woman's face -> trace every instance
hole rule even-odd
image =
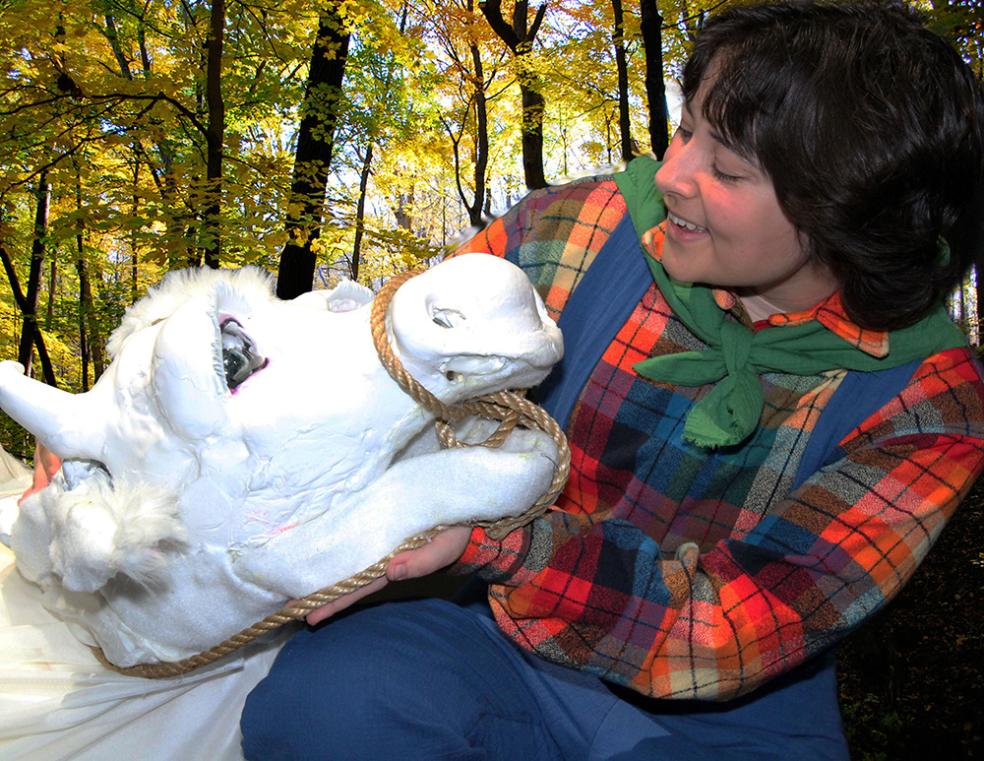
[[[682,282],[698,282],[731,289],[745,300],[766,301],[773,311],[791,312],[810,308],[837,289],[837,281],[826,267],[811,260],[800,235],[780,207],[772,181],[756,163],[728,148],[702,113],[706,82],[691,101],[685,105],[680,125],[673,138],[654,181],[663,194],[668,213],[662,263],[671,277]]]

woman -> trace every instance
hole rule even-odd
[[[426,548],[393,559],[389,580],[418,576],[448,565],[488,581],[491,611],[432,601],[385,605],[358,611],[293,638],[247,704],[242,727],[247,758],[774,758],[845,759],[830,649],[901,589],[984,466],[984,383],[973,354],[942,311],[941,300],[965,272],[979,244],[984,178],[984,98],[979,84],[957,55],[904,7],[875,5],[795,4],[732,9],[706,21],[683,76],[684,116],[662,164],[638,158],[624,172],[533,193],[471,243],[470,249],[506,256],[525,268],[564,330],[568,356],[542,390],[542,402],[566,427],[573,451],[572,476],[554,511],[497,542],[481,530],[451,529]],[[358,600],[357,594],[310,616],[314,624]]]

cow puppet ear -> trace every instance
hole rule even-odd
[[[228,394],[222,362],[222,337],[215,319],[245,319],[243,312],[227,314],[231,298],[225,294],[221,296],[214,290],[187,300],[163,322],[155,340],[151,364],[151,389],[146,390],[155,397],[160,414],[174,432],[189,440],[197,440],[220,433],[227,424],[227,410],[221,402]]]
[[[335,312],[351,311],[371,302],[374,298],[371,290],[353,281],[345,280],[330,291],[330,295],[327,300],[329,310]]]
[[[374,298],[371,290],[352,281],[346,280],[330,290],[319,290],[303,294],[295,298],[293,302],[320,309],[325,308],[332,312],[343,312],[352,311],[371,302]]]

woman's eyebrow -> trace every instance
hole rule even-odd
[[[760,169],[760,165],[756,158],[745,149],[734,141],[726,138],[716,127],[710,124],[709,136],[718,144],[727,150],[733,153],[756,169]],[[685,116],[692,121],[695,118],[691,100],[687,100],[683,102],[682,110]]]
[[[721,146],[755,168],[759,168],[759,163],[754,156],[746,149],[736,143],[735,141],[727,139],[716,129],[712,127],[709,131],[710,137]]]

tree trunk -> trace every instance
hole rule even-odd
[[[33,286],[26,296],[22,290],[11,257],[0,240],[0,261],[7,276],[13,298],[23,317],[21,338],[19,346],[18,359],[30,374],[31,356],[31,344],[24,345],[25,332],[30,335],[30,339],[38,353],[44,379],[50,385],[55,386],[56,382],[51,362],[44,343],[42,333],[37,329],[36,318],[36,309],[41,268],[44,254],[44,238],[47,233],[47,222],[49,189],[47,181],[47,172],[43,170],[39,175],[36,193],[38,205],[36,216],[35,237],[32,246],[32,259],[30,269]],[[43,219],[43,225],[36,224]]]
[[[132,80],[133,78],[131,69],[121,46],[114,16],[106,12],[104,16],[105,27],[102,31],[110,44],[113,53],[121,72],[125,79]]]
[[[469,46],[473,68],[471,75],[473,93],[462,120],[462,126],[456,138],[449,126],[445,125],[452,142],[456,185],[459,197],[468,213],[469,224],[474,227],[483,227],[483,211],[488,204],[487,173],[489,154],[488,112],[484,76],[484,68],[479,47],[473,41]],[[472,105],[474,108],[476,129],[473,174],[474,196],[469,202],[461,178],[461,140]],[[473,3],[469,0],[467,7],[468,12],[473,12]]]
[[[337,120],[337,96],[341,89],[350,36],[343,30],[341,21],[334,9],[328,9],[320,16],[317,37],[314,44],[302,109],[303,114],[298,131],[293,174],[288,207],[290,211],[285,225],[289,238],[281,254],[277,285],[277,296],[285,300],[312,290],[316,258],[311,245],[320,235],[334,132]]]
[[[522,144],[524,175],[527,188],[531,190],[547,187],[544,171],[543,152],[543,117],[545,105],[544,97],[539,92],[528,85],[521,84],[522,116]]]
[[[621,0],[611,0],[614,14],[614,28],[613,41],[614,45],[617,71],[620,138],[622,158],[626,163],[634,157],[634,148],[631,136],[631,129],[629,103],[628,71],[624,41],[624,21],[622,4]]]
[[[361,245],[364,234],[364,225],[365,207],[368,185],[373,157],[373,145],[370,141],[367,146],[360,176],[360,187],[356,213],[354,242],[350,269],[351,279],[356,282],[358,278],[361,258]]]
[[[661,31],[663,20],[660,14],[656,0],[641,0],[641,30],[646,57],[646,69],[645,82],[649,114],[649,131],[652,151],[657,158],[662,159],[669,145],[668,118],[663,70]]]
[[[49,284],[45,318],[45,331],[51,331],[54,317],[55,297],[56,299],[58,271],[57,261],[54,257],[49,260]]]
[[[9,283],[14,300],[23,315],[27,306],[26,298],[21,289],[11,257],[1,241],[0,243],[0,259]],[[43,375],[46,383],[52,386],[56,385],[53,368],[43,340],[43,334],[39,331],[35,331],[34,338],[34,345],[37,350],[41,362]]]
[[[210,28],[207,47],[206,86],[206,100],[208,112],[208,122],[206,132],[206,196],[208,200],[204,214],[204,264],[212,268],[219,268],[221,244],[221,210],[223,148],[225,125],[225,107],[221,89],[222,59],[225,19],[225,0],[213,0],[210,18]]]
[[[412,188],[408,194],[399,193],[397,199],[397,206],[393,211],[397,226],[402,229],[412,233],[413,227],[412,206],[415,196],[414,190]]]
[[[487,0],[481,7],[482,12],[493,30],[509,48],[517,60],[522,106],[522,141],[524,176],[528,190],[547,187],[543,165],[543,119],[545,102],[536,82],[536,77],[525,64],[525,59],[532,51],[534,41],[547,7],[546,1],[538,7],[532,24],[527,28],[528,0],[515,0],[512,26],[502,16],[501,0]]]
[[[139,261],[137,229],[131,226],[130,236],[131,254],[131,272],[130,283],[131,303],[135,303],[138,297],[139,289]],[[131,219],[137,219],[139,208],[139,186],[140,164],[139,157],[134,155],[133,184],[131,202]]]
[[[84,244],[83,235],[80,230],[76,236],[77,257],[76,262],[76,270],[79,280],[78,322],[81,372],[81,387],[83,392],[89,391],[89,370],[90,356],[87,324],[87,313],[84,295],[89,286],[87,269],[84,258]]]
[[[41,271],[45,253],[45,241],[48,227],[50,194],[47,171],[43,168],[38,177],[38,184],[35,191],[36,209],[27,291],[23,307],[23,321],[18,352],[18,360],[25,368],[27,375],[31,374],[34,337],[39,328],[37,324],[37,309],[40,287]]]
[[[468,208],[470,225],[481,228],[483,222],[482,213],[488,198],[486,176],[490,151],[488,125],[488,110],[485,90],[484,71],[480,50],[476,44],[470,45],[475,74],[475,107],[477,132],[474,177],[475,194],[472,205]]]
[[[84,229],[81,222],[82,198],[81,178],[78,173],[78,166],[76,163],[76,209],[79,214],[79,221],[76,236],[76,270],[79,281],[79,325],[82,367],[82,383],[83,391],[88,390],[88,371],[90,360],[93,367],[93,380],[98,379],[105,369],[105,357],[102,337],[92,296],[89,269],[84,250]]]

